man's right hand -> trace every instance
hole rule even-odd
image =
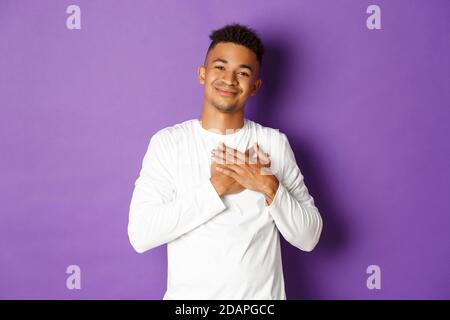
[[[219,172],[215,169],[217,162],[212,161],[211,166],[211,176],[210,180],[215,189],[219,195],[221,197],[228,194],[238,193],[244,190],[245,188],[232,178],[224,174]]]

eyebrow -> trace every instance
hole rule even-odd
[[[228,61],[224,59],[220,58],[218,58],[214,60],[213,59],[212,63],[217,62],[222,62],[226,64],[228,63]],[[245,64],[240,64],[239,67],[242,68],[246,68],[253,72],[252,68],[249,65]]]

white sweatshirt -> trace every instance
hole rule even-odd
[[[197,118],[159,130],[151,139],[142,164],[140,174],[136,181],[130,205],[128,231],[130,241],[135,250],[140,253],[167,243],[168,257],[168,268],[167,291],[162,299],[286,299],[282,267],[279,233],[291,244],[304,251],[310,251],[317,245],[322,229],[322,218],[305,184],[286,135],[276,130],[244,118],[243,128],[225,135],[205,130]],[[211,151],[221,142],[242,152],[257,142],[262,150],[270,155],[272,171],[280,183],[272,203],[267,207],[264,195],[247,189],[239,193],[219,197],[210,181]]]

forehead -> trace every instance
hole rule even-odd
[[[226,60],[229,64],[233,64],[237,65],[244,64],[250,65],[252,67],[256,68],[258,63],[256,55],[253,51],[244,46],[238,44],[223,42],[219,42],[208,54],[207,62],[210,63],[216,59],[219,58]]]

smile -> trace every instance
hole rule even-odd
[[[215,88],[218,92],[220,95],[225,96],[233,96],[237,95],[237,92],[226,91],[216,88]]]

